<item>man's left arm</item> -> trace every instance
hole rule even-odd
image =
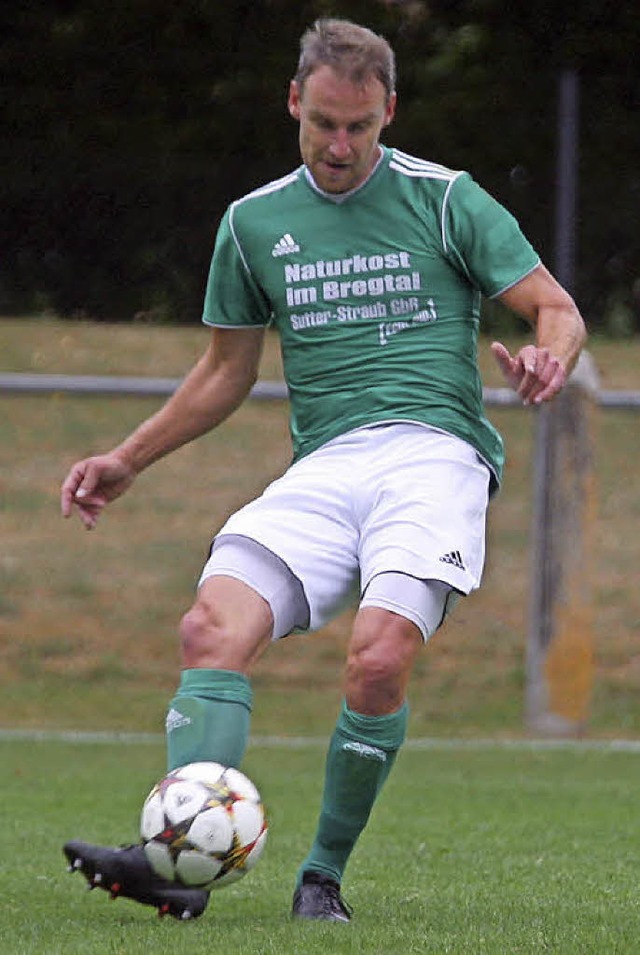
[[[490,348],[509,385],[518,393],[524,404],[540,404],[551,399],[561,390],[577,361],[587,337],[585,324],[573,299],[543,265],[539,265],[528,275],[498,297],[506,306],[529,321],[536,331],[536,344],[527,344],[513,355],[501,342],[494,342]]]

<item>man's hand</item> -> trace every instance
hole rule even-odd
[[[91,457],[80,461],[72,466],[62,486],[61,493],[61,514],[66,518],[70,517],[75,507],[82,522],[88,531],[94,528],[102,510],[110,502],[125,492],[134,481],[136,474],[128,464],[113,453]]]
[[[508,349],[498,341],[491,345],[492,352],[508,384],[519,396],[525,405],[533,404],[538,405],[553,398],[563,388],[567,377],[566,372],[560,361],[552,356],[547,348],[541,348],[531,344],[525,346],[512,356]]]

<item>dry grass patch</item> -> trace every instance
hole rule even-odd
[[[68,466],[80,456],[112,446],[158,405],[157,399],[3,395],[0,422],[0,518],[3,544],[0,564],[0,724],[111,727],[126,729],[159,729],[167,697],[175,685],[177,665],[176,624],[190,600],[211,536],[224,518],[285,468],[290,456],[286,405],[281,402],[248,402],[221,429],[161,462],[140,478],[137,487],[113,507],[96,532],[87,534],[77,522],[62,522],[58,512],[58,488]],[[508,452],[505,487],[491,509],[489,554],[483,589],[461,604],[420,661],[412,686],[412,733],[521,733],[530,568],[532,412],[490,409],[490,415],[505,436]],[[596,684],[591,725],[593,734],[640,734],[640,657],[637,652],[640,606],[634,571],[640,562],[640,538],[636,531],[640,502],[633,477],[638,464],[638,416],[632,412],[602,412],[597,446],[599,510],[596,538]],[[0,323],[0,344],[5,370],[55,373],[181,376],[207,343],[206,330],[73,324],[44,321],[8,320]],[[320,634],[284,641],[264,658],[256,673],[256,732],[323,732],[331,725],[338,699],[349,613]],[[640,343],[593,343],[605,388],[640,388]],[[269,337],[261,377],[271,380],[281,374],[276,342]],[[485,344],[482,357],[486,385],[500,385]]]

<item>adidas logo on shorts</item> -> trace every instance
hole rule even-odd
[[[466,570],[462,557],[459,551],[452,551],[444,555],[439,558],[440,561],[454,566],[461,570]]]
[[[300,251],[300,247],[290,234],[286,233],[277,241],[272,250],[272,257],[278,257],[294,253]]]

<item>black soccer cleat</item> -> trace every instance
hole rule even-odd
[[[293,898],[292,915],[296,918],[346,923],[350,921],[352,910],[341,896],[339,884],[328,877],[312,870],[303,875],[302,883],[296,890]]]
[[[85,877],[90,889],[99,887],[110,893],[112,900],[120,897],[129,898],[143,904],[156,907],[160,916],[168,914],[180,920],[187,920],[199,917],[205,910],[209,897],[209,891],[188,887],[162,878],[153,871],[140,844],[116,848],[93,845],[82,841],[75,840],[64,844],[63,851],[68,861],[70,872],[80,871]]]

